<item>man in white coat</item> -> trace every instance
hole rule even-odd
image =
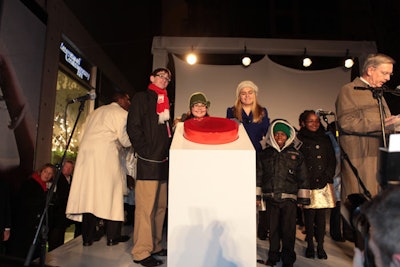
[[[74,178],[72,182],[66,212],[68,218],[77,221],[82,221],[82,237],[84,246],[90,246],[94,241],[98,241],[99,237],[96,234],[96,223],[98,218],[104,219],[108,246],[116,245],[120,242],[125,242],[130,238],[127,236],[121,236],[121,229],[124,218],[124,202],[123,197],[126,190],[126,174],[125,167],[121,165],[119,151],[121,147],[127,147],[132,146],[126,131],[127,111],[130,105],[130,99],[127,93],[117,92],[113,96],[113,103],[101,106],[95,110],[87,117],[81,139],[74,174]]]

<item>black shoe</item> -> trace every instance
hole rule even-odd
[[[134,263],[141,264],[142,266],[149,267],[158,266],[164,263],[163,262],[163,261],[155,259],[153,256],[150,256],[142,260],[136,261],[138,260],[133,260]]]
[[[90,246],[94,243],[90,241],[91,242],[83,242],[83,246]]]
[[[152,256],[167,256],[167,249],[162,249],[161,251],[154,253],[152,253]]]
[[[310,247],[307,247],[305,253],[305,257],[308,258],[313,258],[315,257],[315,253],[314,248]]]
[[[124,235],[119,237],[118,237],[114,239],[108,239],[107,242],[107,246],[111,246],[116,245],[120,242],[125,242],[129,240],[131,238],[128,236]]]
[[[266,262],[265,261],[261,259],[257,259],[257,263],[263,264],[266,265]]]
[[[317,248],[317,255],[319,259],[327,259],[328,257],[324,249],[322,248]]]

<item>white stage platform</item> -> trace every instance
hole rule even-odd
[[[132,239],[125,243],[121,243],[115,246],[107,247],[105,236],[101,240],[88,247],[83,247],[81,237],[77,237],[51,252],[46,255],[46,265],[52,266],[67,267],[140,267],[141,265],[133,263],[130,251],[133,248]],[[296,246],[297,259],[294,265],[296,267],[352,267],[353,244],[347,241],[343,243],[332,241],[330,237],[326,235],[325,248],[328,255],[328,260],[312,259],[304,258],[304,253],[306,246],[305,237],[300,230],[297,231]],[[269,245],[267,241],[263,241],[258,239],[253,241],[257,243],[257,258],[265,260],[267,255]],[[133,231],[132,227],[124,227],[123,232],[131,236]],[[165,262],[159,267],[167,267],[167,257],[158,257]],[[257,267],[267,266],[257,263]],[[277,267],[280,267],[282,263],[278,262]],[[185,267],[191,267],[196,264],[184,266]],[[233,264],[232,267],[240,267]],[[219,267],[217,266],[209,266],[212,267]]]
[[[255,263],[257,259],[266,260],[270,242],[257,239],[255,228],[256,222],[254,180],[247,184],[237,180],[237,186],[243,186],[250,194],[245,203],[245,208],[254,205],[254,209],[244,209],[242,216],[238,216],[229,210],[236,209],[242,204],[231,197],[241,198],[240,193],[243,189],[233,194],[229,183],[226,189],[226,194],[230,194],[230,202],[223,202],[225,209],[217,209],[212,206],[212,199],[218,199],[214,192],[221,193],[214,187],[222,181],[222,188],[227,182],[224,177],[219,177],[220,181],[205,181],[201,175],[192,181],[192,177],[186,177],[189,173],[183,164],[173,167],[173,173],[179,175],[179,180],[172,179],[172,183],[177,183],[172,187],[180,194],[179,198],[189,199],[192,197],[190,204],[188,200],[182,204],[180,199],[175,199],[175,204],[170,207],[173,211],[169,213],[168,257],[159,257],[164,263],[159,267],[167,267],[168,262],[174,263],[169,267],[192,267],[196,266],[217,267],[247,267],[252,266],[261,267],[266,265]],[[129,241],[112,247],[107,246],[105,237],[89,247],[83,247],[81,236],[73,239],[46,255],[46,266],[69,267],[137,267],[142,266],[133,262],[131,252],[133,227],[125,226],[122,233],[132,237]],[[328,260],[310,259],[304,257],[306,247],[305,236],[298,228],[296,235],[296,247],[297,259],[294,266],[299,267],[305,266],[310,267],[341,267],[352,266],[353,248],[353,243],[347,242],[335,242],[327,235],[325,239],[325,249],[328,256]],[[212,146],[203,146],[199,144],[186,144],[186,141],[181,138],[172,146],[174,158],[181,158],[190,155],[191,168],[197,164],[196,157],[207,157],[213,162],[219,161],[219,157],[227,157],[228,153],[236,154],[244,153],[247,157],[246,161],[253,165],[254,161],[249,150],[238,142],[231,144],[229,149]],[[207,232],[203,225],[213,225],[212,221],[217,219],[224,222],[219,225],[228,226],[222,231],[218,229]],[[237,171],[238,177],[245,176],[242,169],[234,167],[239,163],[235,162],[228,172],[232,178]],[[208,255],[216,255],[226,260],[220,265],[215,259],[212,264],[205,264]],[[191,226],[199,226],[200,222],[196,223],[196,218],[201,218],[202,227],[200,232],[192,231],[180,231]],[[192,206],[208,212],[200,212],[201,216],[187,216],[194,214],[189,212]],[[202,169],[203,166],[196,166],[195,173],[204,172],[204,177],[210,174],[210,170]],[[184,264],[179,259],[184,248],[195,252],[185,254]],[[218,170],[219,165],[211,164],[222,176],[226,169]],[[218,235],[219,241],[215,243],[210,241],[210,237],[217,238],[213,234]],[[193,193],[194,188],[203,189],[201,194]],[[204,194],[207,188],[212,188],[209,194]],[[245,227],[250,221],[251,227]],[[281,266],[282,262],[278,262],[277,267]],[[196,255],[191,259],[189,254]],[[230,239],[232,244],[226,243]],[[235,221],[230,223],[229,218]],[[177,130],[183,130],[179,126]],[[196,201],[193,203],[193,195]],[[251,262],[247,261],[251,256]],[[236,255],[231,253],[237,251]],[[326,231],[329,233],[329,226]],[[175,216],[175,221],[171,219]]]
[[[225,267],[256,267],[256,208],[255,201],[256,175],[255,150],[243,126],[239,125],[238,137],[235,141],[223,144],[201,144],[189,141],[184,136],[184,123],[179,123],[176,128],[170,151],[168,210],[168,251],[170,255],[168,259],[168,265],[172,267],[190,266],[195,267],[208,267],[212,266]]]

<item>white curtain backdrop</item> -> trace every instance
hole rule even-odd
[[[245,69],[241,66],[209,65],[190,65],[177,57],[173,56],[175,67],[176,92],[175,97],[175,118],[188,111],[189,99],[191,94],[197,91],[204,92],[212,104],[209,110],[210,116],[225,117],[227,107],[233,106],[236,96],[236,87],[242,80],[251,80],[259,87],[258,100],[261,105],[267,108],[271,120],[278,118],[285,118],[298,129],[298,116],[306,109],[322,109],[328,111],[334,111],[336,97],[341,87],[351,80],[351,72],[341,67],[326,70],[310,71],[305,71],[293,69],[274,63],[267,56]]]

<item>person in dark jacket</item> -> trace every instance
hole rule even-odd
[[[304,160],[304,155],[298,150],[302,143],[297,140],[294,128],[286,120],[276,120],[272,122],[265,139],[266,143],[266,148],[258,154],[256,174],[257,174],[257,205],[260,205],[260,198],[261,190],[266,199],[266,203],[268,215],[270,231],[270,245],[268,256],[267,265],[274,266],[282,257],[283,266],[288,267],[293,265],[296,259],[296,254],[294,250],[295,245],[296,225],[296,214],[297,204],[304,205],[310,203],[309,194],[309,184],[307,170]]]
[[[23,182],[18,193],[18,199],[16,209],[16,215],[14,227],[10,239],[10,255],[21,258],[25,258],[32,244],[39,225],[40,219],[45,207],[47,195],[47,183],[53,179],[55,174],[55,169],[54,165],[47,163],[41,167],[38,171],[34,172],[28,179]],[[39,235],[39,240],[34,251],[32,259],[36,258],[40,256],[41,235]]]
[[[166,89],[171,79],[171,72],[165,68],[158,68],[153,71],[150,76],[151,83],[146,90],[136,93],[133,98],[131,107],[128,114],[127,125],[127,131],[132,144],[138,157],[137,164],[137,172],[135,192],[135,216],[132,253],[134,262],[146,266],[157,266],[164,263],[155,256],[166,256],[166,249],[163,248],[162,240],[163,226],[166,214],[167,202],[168,157],[172,136],[171,122],[169,110],[170,106],[167,91]]]
[[[70,160],[66,160],[64,163],[59,177],[57,183],[49,211],[50,223],[49,227],[48,248],[48,252],[64,244],[64,240],[66,228],[73,222],[67,218],[65,213],[71,184],[72,174],[74,167],[74,162]]]
[[[329,137],[321,125],[319,116],[312,110],[305,110],[299,117],[301,128],[297,136],[303,143],[300,149],[304,156],[308,171],[311,193],[311,204],[303,206],[306,234],[307,248],[305,254],[306,258],[314,258],[315,254],[314,245],[314,235],[317,242],[317,255],[319,259],[327,259],[327,255],[324,249],[324,239],[326,228],[326,214],[328,208],[334,208],[335,204],[333,188],[333,178],[335,174],[336,162],[335,152]]]

